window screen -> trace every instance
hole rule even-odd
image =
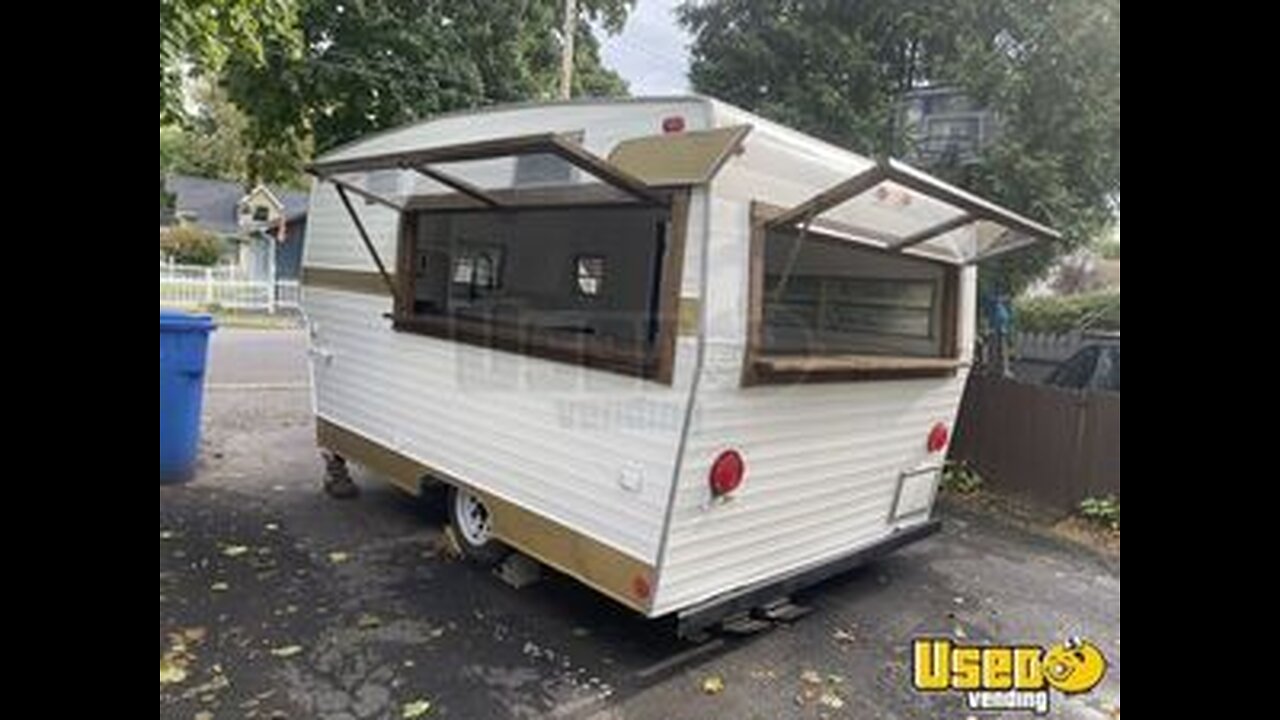
[[[944,354],[942,327],[946,268],[940,264],[869,248],[809,233],[801,237],[795,233],[774,231],[767,234],[765,251],[762,348],[766,353],[812,355],[880,355],[940,357]]]

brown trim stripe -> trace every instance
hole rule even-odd
[[[390,295],[386,282],[378,271],[353,270],[312,267],[303,267],[302,272],[302,285],[307,286],[384,296]]]
[[[538,514],[488,494],[472,489],[482,496],[493,513],[495,535],[505,543],[601,592],[622,604],[643,613],[650,609],[652,589],[656,586],[655,567]],[[394,485],[414,495],[420,494],[422,478],[430,476],[463,487],[469,487],[468,483],[448,476],[363,436],[320,417],[316,417],[316,435],[318,445],[386,476]]]
[[[421,480],[430,474],[430,469],[426,466],[355,433],[316,416],[316,441],[319,446],[360,464],[384,476],[398,487],[414,495],[421,494]]]

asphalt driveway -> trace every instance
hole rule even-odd
[[[425,710],[423,717],[742,718],[922,718],[967,716],[959,696],[923,698],[910,690],[909,645],[914,635],[947,635],[972,641],[1049,643],[1073,634],[1088,637],[1106,653],[1111,667],[1098,690],[1072,699],[1054,696],[1054,717],[1120,717],[1120,564],[969,511],[947,508],[943,532],[869,567],[813,588],[799,598],[816,610],[801,621],[754,637],[691,645],[570,580],[554,575],[516,591],[484,571],[448,557],[442,546],[440,502],[418,502],[358,472],[365,493],[357,501],[332,501],[318,491],[322,468],[313,443],[301,332],[245,331],[215,335],[201,470],[194,483],[160,491],[160,645],[162,660],[160,718],[401,718],[407,711]],[[708,695],[702,685],[711,676],[723,681],[723,691]]]

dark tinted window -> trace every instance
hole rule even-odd
[[[652,341],[667,211],[640,207],[607,208],[587,208],[427,213],[419,215],[412,315],[451,318],[516,330],[531,338],[578,337],[601,341],[617,349],[647,351]]]

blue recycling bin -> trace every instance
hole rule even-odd
[[[160,484],[186,481],[192,476],[199,447],[201,410],[208,338],[215,326],[210,316],[160,309]]]

